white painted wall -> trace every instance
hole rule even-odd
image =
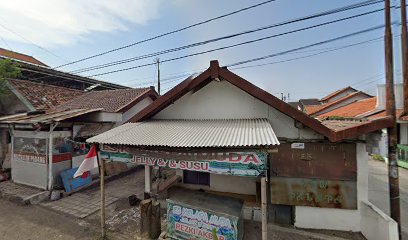
[[[232,193],[250,195],[256,195],[256,182],[259,178],[251,177],[229,176],[217,174],[210,174],[210,186],[204,185],[188,184],[180,183],[183,187],[196,190],[201,189],[210,191],[214,191]],[[177,170],[175,173],[183,178],[183,170]]]
[[[367,201],[360,202],[361,216],[361,231],[364,236],[369,240],[399,240],[398,233],[398,226],[396,222],[378,208],[371,203]]]
[[[300,129],[295,128],[295,121],[290,117],[272,108],[268,105],[231,84],[226,81],[213,81],[195,93],[190,92],[185,95],[166,108],[161,111],[152,118],[157,119],[234,119],[257,118],[268,118],[277,136],[285,138],[296,139],[302,138],[307,139],[321,139],[324,137],[308,128]]]
[[[149,105],[149,104],[153,102],[153,101],[150,97],[146,97],[141,101],[139,102],[127,111],[123,113],[122,117],[122,121],[116,125],[120,125],[127,121],[134,116],[139,112]]]
[[[296,214],[295,221],[295,226],[300,228],[317,229],[327,229],[347,231],[352,231],[356,232],[361,231],[361,207],[358,203],[358,209],[356,210],[337,209],[327,208],[318,208],[312,207],[296,206],[295,213]],[[363,143],[356,143],[357,157],[357,202],[368,201],[368,154]]]
[[[386,98],[385,84],[380,84],[378,85],[377,86],[377,105],[376,107],[380,109],[385,109],[386,103]],[[401,83],[395,83],[394,86],[395,94],[396,106],[397,110],[398,108],[402,109],[403,107],[403,84]]]

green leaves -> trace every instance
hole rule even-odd
[[[6,80],[10,79],[17,78],[21,77],[21,71],[17,63],[16,63],[9,59],[2,59],[4,60],[0,60],[0,95],[4,94],[4,93],[6,89]]]

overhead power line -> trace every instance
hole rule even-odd
[[[226,64],[227,67],[236,66],[248,63],[262,60],[274,57],[279,56],[292,52],[321,45],[344,39],[358,35],[370,32],[376,30],[384,28],[384,25],[380,25],[378,26],[366,29],[349,34],[323,41],[308,45],[281,52],[268,55],[256,58],[246,60],[227,65]]]
[[[183,31],[194,27],[198,26],[224,18],[247,10],[262,6],[269,3],[276,1],[277,0],[268,0],[263,2],[246,7],[232,12],[215,17],[184,27],[168,32],[154,36],[154,37],[149,38],[139,41],[123,46],[116,48],[87,57],[55,67],[54,69],[55,69],[70,65],[94,58],[98,57],[114,52],[134,46],[143,43],[163,37],[169,35]]]
[[[278,61],[260,64],[253,65],[240,67],[231,68],[231,70],[243,69],[250,68],[259,67],[263,66],[270,65],[287,62],[298,60],[315,56],[327,53],[344,49],[351,47],[369,43],[376,42],[383,39],[382,35],[381,37],[375,38],[368,40],[355,43],[339,47],[331,48],[328,50],[321,51],[313,54],[311,54],[304,56]],[[293,53],[297,53],[299,52],[295,52]]]
[[[0,23],[0,26],[4,29],[8,31],[22,39],[27,42],[30,43],[40,49],[47,53],[64,61],[65,62],[67,62],[67,60],[60,56],[45,48],[35,43],[29,39],[25,37],[13,30],[9,28],[3,24]]]
[[[359,42],[338,47],[329,48],[328,50],[321,51],[322,49],[321,50],[320,48],[320,52],[299,57],[287,59],[280,61],[278,61],[266,63],[254,65],[240,67],[230,68],[230,70],[234,70],[250,68],[266,66],[266,65],[270,65],[282,63],[294,61],[302,59],[307,58],[326,53],[337,51],[348,48],[365,44],[376,42],[383,39],[383,37],[377,37],[379,38],[375,38],[368,40]],[[362,80],[365,81],[373,79],[375,77],[370,78]],[[293,52],[296,53],[300,53],[303,51],[299,51],[297,52]],[[358,82],[356,82],[350,85],[353,85]],[[374,76],[378,78],[379,75]],[[174,81],[170,81],[166,83],[169,83]],[[360,82],[362,81],[357,81]],[[279,94],[281,93],[276,93]]]
[[[369,14],[380,11],[381,10],[375,10],[373,11],[348,17],[327,22],[295,30],[277,34],[249,41],[243,42],[236,44],[218,48],[204,51],[173,58],[162,60],[161,63],[169,62],[190,57],[195,56],[226,49],[234,47],[248,44],[280,36],[286,35],[292,33],[303,31],[309,29],[318,27],[354,18]],[[149,63],[121,69],[114,70],[96,74],[88,76],[91,77],[100,76],[130,70],[153,65],[156,63]],[[385,25],[381,25],[371,29],[367,29],[362,31],[353,33],[354,34],[360,34],[382,28]],[[303,48],[291,50],[279,54],[281,55],[300,50],[304,48],[310,48],[308,47],[303,47]],[[353,36],[355,35],[344,35],[337,40]],[[309,47],[320,45],[319,43],[313,45]],[[324,40],[322,44],[326,43]],[[244,64],[245,62],[238,64]],[[337,39],[331,40],[333,41]]]
[[[74,70],[69,73],[80,73],[104,68],[127,63],[148,58],[179,51],[194,47],[196,47],[228,39],[261,31],[290,24],[294,23],[308,20],[325,16],[359,8],[378,3],[383,1],[381,0],[371,0],[360,3],[346,6],[326,11],[321,12],[311,15],[306,16],[277,23],[249,30],[224,36],[190,44],[175,48],[160,51],[153,53],[138,56],[121,60],[98,65],[80,69]],[[384,10],[382,8],[375,11],[364,14],[362,15],[370,14],[376,12]],[[356,15],[357,18],[361,15]]]

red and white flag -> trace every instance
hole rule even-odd
[[[94,145],[93,144],[90,150],[74,175],[74,178],[81,176],[81,177],[86,178],[91,170],[98,167],[98,164],[96,146]]]

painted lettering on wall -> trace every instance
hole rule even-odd
[[[13,155],[13,159],[19,161],[31,162],[35,163],[46,164],[46,156],[43,154],[25,153],[14,153]]]
[[[237,221],[224,216],[220,216],[200,210],[178,205],[168,201],[167,218],[168,222],[167,227],[167,232],[172,238],[183,239],[213,239],[212,231],[215,229],[219,240],[233,240],[237,239]]]
[[[336,180],[316,179],[296,178],[280,177],[271,177],[271,202],[274,204],[293,205],[300,206],[308,206],[328,208],[332,208],[357,209],[357,186],[356,181],[346,181]]]
[[[156,151],[140,149],[129,147],[123,148],[119,146],[113,146],[103,145],[101,153],[102,158],[120,158],[129,162],[141,165],[145,165],[176,169],[214,173],[215,174],[220,174],[242,176],[258,176],[266,169],[265,164],[267,157],[267,152],[257,150],[237,152],[233,152],[223,151],[225,152],[210,151],[192,152],[194,151],[182,152]]]

